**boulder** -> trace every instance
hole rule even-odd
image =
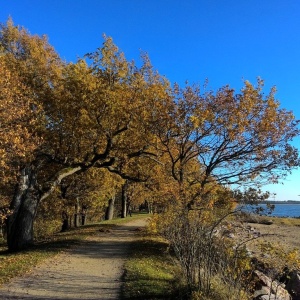
[[[262,286],[261,289],[255,291],[253,295],[253,298],[256,299],[262,299],[262,296],[267,295],[269,295],[270,291],[270,289],[268,287],[264,286]]]
[[[300,299],[300,276],[299,272],[295,271],[289,275],[290,278],[286,286],[286,290],[289,292],[292,297],[293,300],[295,300]]]
[[[260,296],[257,298],[254,299],[256,300],[279,300],[279,298],[278,298],[273,294],[269,295],[264,295]]]
[[[266,294],[268,298],[263,297],[266,295],[256,295],[259,297],[254,299],[266,299],[287,300],[292,300],[292,298],[288,291],[283,287],[283,284],[273,280],[260,271],[256,270],[255,269],[254,273],[257,277],[257,286],[259,287],[255,293],[260,290],[262,290],[267,293]],[[270,295],[275,297],[269,299],[269,294]]]

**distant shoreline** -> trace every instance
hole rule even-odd
[[[300,204],[300,201],[298,200],[291,200],[281,201],[277,200],[279,201],[273,200],[268,200],[260,202],[260,204]]]

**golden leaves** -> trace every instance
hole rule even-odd
[[[153,178],[153,186],[159,187],[163,193],[159,194],[157,187],[154,196],[157,200],[162,195],[177,200],[184,194],[185,201],[210,190],[212,197],[206,202],[213,207],[215,199],[214,186],[217,181],[228,183],[233,176],[235,180],[254,179],[266,168],[270,169],[279,163],[286,166],[286,159],[282,153],[294,153],[283,147],[298,132],[293,123],[293,114],[279,108],[279,102],[274,98],[275,88],[266,96],[262,93],[263,81],[259,78],[255,87],[247,80],[239,94],[228,86],[220,88],[217,92],[209,91],[202,92],[198,85],[181,88],[176,83],[172,90],[168,81],[154,70],[147,55],[142,55],[142,67],[136,67],[133,62],[128,62],[110,37],[105,37],[102,47],[87,55],[89,61],[80,58],[76,63],[63,63],[45,37],[32,36],[26,30],[16,27],[10,21],[1,27],[0,38],[0,50],[5,54],[0,57],[0,87],[1,91],[0,100],[1,131],[0,164],[4,166],[11,160],[15,166],[22,161],[33,157],[39,151],[54,159],[58,163],[95,166],[95,157],[101,157],[101,163],[113,162],[114,168],[127,174],[139,176],[143,174]],[[298,158],[294,157],[295,165]],[[157,162],[161,163],[157,168]]]
[[[0,147],[2,162],[0,163],[4,166],[10,164],[10,160],[15,155],[19,157],[19,159],[28,155],[34,150],[39,141],[38,137],[35,137],[33,132],[36,118],[37,106],[35,112],[32,111],[30,98],[28,96],[29,93],[26,87],[22,84],[21,80],[17,74],[10,72],[3,60],[0,60],[0,90],[1,94],[0,99],[0,129],[1,133],[0,138]]]

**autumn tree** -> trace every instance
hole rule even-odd
[[[73,227],[77,227],[86,224],[87,220],[92,221],[99,221],[103,217],[104,211],[108,201],[107,190],[113,186],[112,182],[108,181],[108,178],[113,176],[118,179],[117,175],[110,176],[109,172],[103,169],[90,169],[88,170],[65,178],[50,196],[45,199],[39,204],[34,222],[34,233],[35,237],[45,237],[59,231],[65,231]]]
[[[275,88],[272,88],[268,95],[263,94],[263,81],[258,79],[256,87],[246,81],[239,94],[228,86],[223,87],[215,93],[211,91],[201,93],[199,87],[188,86],[182,89],[175,84],[173,91],[174,104],[168,121],[157,129],[157,135],[160,141],[161,150],[169,156],[171,174],[180,187],[182,197],[187,189],[183,185],[198,185],[198,192],[186,200],[188,205],[196,204],[196,197],[208,199],[209,195],[208,185],[213,182],[225,185],[233,185],[262,184],[266,182],[277,182],[281,179],[293,168],[299,165],[298,150],[290,144],[293,138],[299,134],[298,121],[294,119],[293,113],[280,108],[279,102],[275,99]],[[193,160],[199,161],[198,169],[192,179],[189,174]]]
[[[33,154],[35,150],[40,144],[41,140],[35,131],[39,118],[40,107],[32,98],[31,91],[27,89],[18,73],[16,69],[11,69],[4,58],[0,56],[0,146],[0,179],[0,223],[3,224],[9,212],[10,197],[14,192],[14,186],[17,175],[19,171],[19,167],[33,158]],[[34,105],[34,111],[31,109]]]
[[[33,243],[33,222],[38,204],[54,192],[63,179],[76,173],[84,172],[91,168],[102,168],[130,180],[145,180],[142,174],[131,168],[132,162],[138,159],[148,159],[155,155],[150,148],[148,130],[159,116],[150,112],[146,112],[145,108],[159,106],[161,96],[167,94],[168,82],[153,71],[147,58],[141,68],[137,68],[133,63],[127,62],[124,56],[113,43],[111,38],[106,38],[102,47],[88,55],[89,65],[82,59],[75,63],[66,64],[60,58],[48,42],[46,37],[31,36],[24,28],[15,27],[10,19],[7,24],[0,27],[0,45],[3,58],[12,70],[16,70],[25,87],[31,94],[31,99],[35,104],[30,107],[32,115],[40,106],[38,123],[34,130],[35,135],[43,142],[36,147],[29,160],[18,166],[17,187],[10,205],[14,213],[9,217],[8,228],[8,245],[10,250],[19,250]]]
[[[157,129],[159,151],[169,158],[165,162],[166,169],[176,184],[174,188],[174,205],[156,219],[156,228],[169,242],[181,266],[186,284],[191,293],[194,291],[201,292],[201,296],[211,295],[212,279],[219,275],[225,284],[228,274],[223,270],[231,270],[234,286],[242,286],[235,280],[241,277],[240,269],[245,270],[246,266],[241,259],[242,268],[237,268],[239,259],[244,257],[247,262],[244,249],[239,249],[232,254],[233,245],[217,233],[226,228],[224,220],[230,215],[235,213],[233,197],[245,198],[242,193],[233,193],[231,187],[258,186],[266,182],[275,182],[282,178],[294,167],[299,165],[298,151],[289,143],[299,132],[298,125],[299,121],[295,121],[292,113],[280,108],[274,97],[275,89],[265,96],[262,91],[263,82],[259,79],[256,88],[247,81],[239,94],[227,86],[214,93],[210,91],[202,94],[199,88],[187,86],[184,90],[175,84],[173,92],[174,102],[169,113],[169,119],[165,119]],[[248,190],[247,197],[252,199],[258,196],[255,190]],[[241,289],[237,289],[238,298],[242,300]],[[235,264],[228,263],[233,259]],[[220,270],[221,264],[225,267]]]
[[[127,61],[123,53],[116,47],[111,38],[105,37],[102,47],[73,63],[63,62],[46,38],[33,35],[23,28],[16,27],[10,19],[6,24],[1,24],[0,35],[1,71],[6,77],[0,79],[1,97],[1,117],[9,116],[3,121],[0,154],[1,164],[14,172],[14,176],[1,176],[15,188],[10,204],[11,214],[8,221],[8,245],[10,250],[19,250],[33,243],[33,224],[39,203],[56,191],[61,184],[74,174],[80,174],[92,169],[102,169],[132,182],[149,182],[149,186],[163,187],[190,208],[200,199],[207,201],[218,184],[235,184],[266,180],[276,181],[293,167],[299,164],[298,153],[289,143],[299,132],[292,113],[280,108],[274,97],[274,89],[265,97],[262,91],[263,83],[260,79],[256,88],[247,81],[239,94],[227,86],[215,92],[206,92],[201,94],[199,88],[188,86],[182,89],[177,86],[171,89],[167,80],[154,71],[147,56],[142,54],[142,66],[138,67],[132,62]],[[161,166],[155,178],[153,171],[157,165]],[[170,178],[174,179],[175,185],[171,184]],[[12,102],[19,103],[14,108]],[[158,184],[160,176],[162,184]]]

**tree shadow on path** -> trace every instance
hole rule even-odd
[[[129,254],[130,245],[134,239],[135,234],[139,226],[130,225],[128,226],[116,226],[104,232],[99,231],[94,235],[79,243],[74,242],[71,249],[66,252],[46,261],[31,273],[14,280],[0,289],[0,299],[47,299],[60,300],[70,299],[74,300],[103,299],[120,299],[120,293],[122,284],[123,266],[125,261]],[[50,246],[45,244],[43,247]]]

